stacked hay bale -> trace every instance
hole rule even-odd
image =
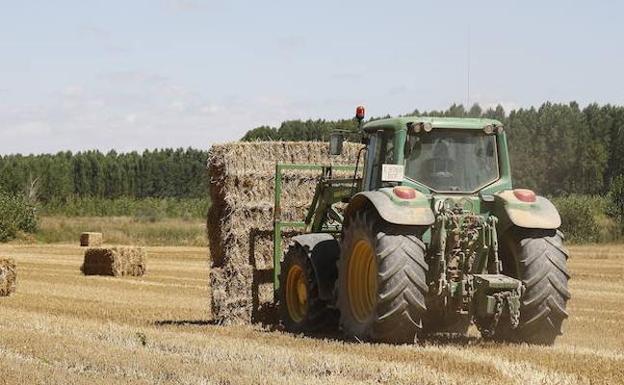
[[[115,247],[111,248],[90,248],[86,250],[83,264],[80,270],[86,275],[132,276],[143,276],[146,270],[146,253],[142,248],[134,247]]]
[[[0,296],[8,296],[15,291],[16,283],[16,267],[15,263],[12,259],[4,258],[0,258]]]
[[[212,204],[209,212],[207,225],[212,263],[210,277],[213,319],[220,323],[237,324],[268,320],[273,316],[272,308],[273,240],[272,234],[275,172],[275,163],[299,163],[323,165],[354,164],[361,145],[345,144],[342,156],[328,156],[328,143],[318,142],[240,142],[212,146],[209,153],[208,166],[211,179],[210,192]],[[288,170],[283,173],[281,208],[281,219],[285,221],[300,221],[304,219],[321,172],[306,170]],[[339,177],[352,176],[344,172],[333,174]],[[285,237],[293,236],[296,231],[290,231]]]
[[[96,232],[83,232],[80,236],[80,245],[83,247],[96,247],[101,246],[103,241],[103,237],[102,233]]]

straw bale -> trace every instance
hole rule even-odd
[[[80,246],[85,247],[94,247],[101,246],[103,241],[103,237],[102,233],[98,232],[83,232],[80,236]]]
[[[15,291],[16,285],[16,266],[14,260],[7,258],[0,258],[0,296],[8,296]]]
[[[210,151],[208,164],[211,176],[218,175],[239,175],[260,174],[270,176],[274,174],[276,163],[290,163],[333,164],[353,164],[361,145],[347,143],[343,148],[343,155],[330,157],[328,150],[328,144],[324,142],[237,142],[213,146]],[[222,169],[218,172],[213,172],[217,169]]]
[[[273,215],[276,163],[304,163],[322,165],[344,165],[355,164],[357,152],[362,146],[355,144],[345,144],[343,156],[329,157],[327,143],[317,142],[240,142],[213,146],[209,152],[208,167],[211,178],[210,193],[212,204],[206,221],[212,261],[211,279],[213,315],[220,323],[247,323],[253,320],[268,319],[273,300],[272,279],[273,255]],[[281,217],[283,221],[301,221],[306,217],[321,172],[312,170],[285,170],[282,180]],[[334,172],[334,177],[344,178],[352,177],[351,171]],[[298,234],[291,229],[285,229],[288,233],[282,246],[286,249],[288,237]]]
[[[252,292],[253,276],[252,266],[242,265],[235,269],[231,268],[217,268],[213,267],[210,272],[210,282],[212,302],[211,311],[213,320],[225,324],[243,324],[248,323],[252,320],[253,302]]]
[[[115,247],[111,248],[90,248],[85,251],[84,262],[81,268],[83,274],[88,275],[132,276],[143,276],[146,270],[146,253],[142,248],[136,247]]]
[[[249,265],[234,266],[230,264],[224,267],[212,267],[210,273],[211,301],[211,313],[214,321],[220,324],[233,325],[248,324],[252,322],[275,322],[275,316],[273,304],[273,296],[272,269],[256,269]]]
[[[239,264],[244,263],[253,265],[262,266],[262,262],[257,261],[254,256],[258,255],[258,247],[267,240],[272,243],[273,206],[268,205],[235,209],[233,210],[226,206],[220,209],[213,203],[208,222],[210,238],[210,245],[213,265],[222,266],[227,263]],[[297,208],[292,208],[282,211],[282,218],[289,221],[302,220],[307,212],[308,203]],[[221,214],[214,214],[218,209]]]

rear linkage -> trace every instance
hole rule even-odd
[[[491,215],[486,218],[473,213],[471,200],[466,199],[456,200],[446,199],[438,204],[436,211],[436,222],[433,230],[431,259],[430,294],[434,297],[432,303],[442,307],[441,312],[445,318],[455,315],[469,315],[483,336],[492,338],[502,317],[511,329],[518,328],[520,312],[521,281],[501,274],[502,266],[498,253],[497,218]]]

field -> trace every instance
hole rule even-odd
[[[337,337],[325,339],[291,335],[261,327],[223,327],[209,323],[207,274],[209,262],[205,247],[149,247],[148,273],[142,278],[83,277],[79,271],[83,251],[75,245],[0,245],[0,255],[15,258],[18,264],[18,287],[15,295],[0,300],[0,384],[62,383],[67,384],[293,384],[345,384],[349,383],[404,384],[624,384],[624,246],[593,246],[572,247],[570,265],[573,276],[571,283],[573,298],[569,306],[571,316],[565,326],[565,334],[554,347],[517,346],[484,342],[474,336],[458,340],[428,339],[415,346],[391,346],[342,341]]]
[[[153,221],[140,218],[126,216],[96,217],[44,216],[40,218],[39,229],[34,235],[21,235],[26,239],[21,239],[21,243],[31,243],[35,241],[43,243],[70,243],[76,241],[76,235],[84,231],[102,232],[105,236],[105,241],[112,244],[126,244],[164,246],[207,246],[205,221],[200,219],[162,218]]]

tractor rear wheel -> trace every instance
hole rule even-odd
[[[338,299],[337,306],[340,312],[340,324],[343,331],[347,336],[358,339],[392,343],[413,343],[422,328],[422,318],[426,310],[425,295],[427,291],[426,274],[428,267],[425,261],[425,245],[418,237],[414,227],[398,226],[389,224],[381,219],[375,210],[369,209],[352,216],[344,229],[340,258],[338,264]]]
[[[566,305],[570,297],[568,282],[570,275],[567,268],[568,253],[563,244],[563,234],[559,231],[513,229],[507,236],[505,240],[504,250],[507,255],[503,256],[503,273],[521,279],[524,285],[524,291],[521,298],[520,321],[517,329],[513,330],[506,324],[502,324],[496,332],[495,338],[511,341],[545,345],[552,345],[557,337],[562,334],[561,329],[563,321],[567,318]]]
[[[312,266],[309,260],[307,250],[297,242],[289,247],[281,264],[280,283],[280,295],[279,308],[281,321],[287,331],[297,333],[313,331],[318,329],[326,323],[328,309],[325,302],[319,299],[318,292],[318,287]]]

